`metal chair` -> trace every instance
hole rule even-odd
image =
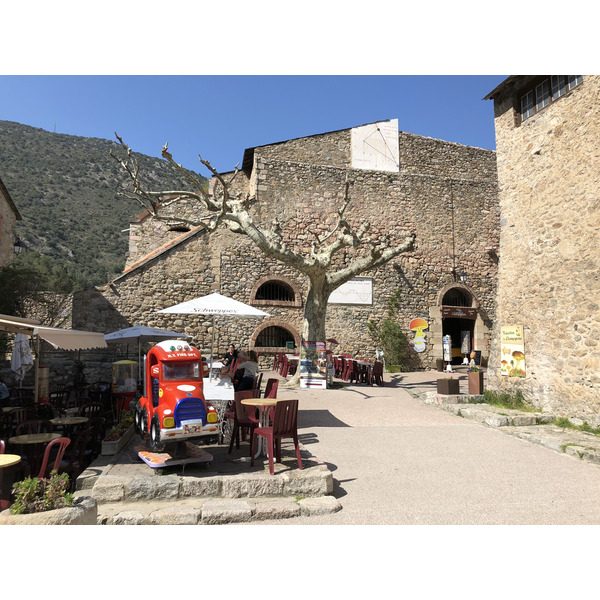
[[[45,449],[43,461],[37,478],[40,479],[46,479],[48,474],[53,470],[58,470],[66,448],[71,442],[70,438],[60,437],[49,442]],[[50,457],[53,450],[57,452],[52,459]]]
[[[247,390],[234,393],[233,408],[234,425],[228,452],[231,453],[234,441],[236,442],[236,448],[240,448],[240,431],[245,430],[249,430],[251,436],[253,431],[258,425],[258,419],[252,417],[241,402],[241,400],[253,398],[253,394],[252,390]]]
[[[294,443],[299,469],[303,469],[300,453],[297,428],[298,399],[294,400],[280,401],[276,403],[273,419],[273,424],[269,427],[256,427],[252,433],[251,456],[251,464],[254,465],[254,460],[256,440],[256,436],[260,435],[266,438],[268,449],[269,470],[271,475],[274,475],[274,455],[277,462],[281,462],[281,440],[285,438],[291,438]]]
[[[264,398],[270,398],[274,399],[277,398],[277,392],[278,388],[279,380],[275,378],[267,379],[267,383],[265,389]]]
[[[263,373],[259,373],[256,378],[255,376],[253,387],[252,389],[254,398],[260,398],[261,392],[261,386],[263,375]]]

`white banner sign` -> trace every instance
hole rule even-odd
[[[328,302],[330,304],[347,304],[372,305],[372,278],[363,277],[359,277],[351,280],[336,289],[330,296]]]

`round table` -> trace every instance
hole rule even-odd
[[[66,417],[58,417],[50,420],[53,426],[60,426],[64,427],[64,432],[66,437],[71,437],[71,432],[73,427],[84,424],[89,422],[89,418],[80,416],[68,416]]]
[[[260,413],[259,418],[261,427],[268,427],[268,409],[273,406],[275,406],[279,399],[273,398],[250,398],[248,399],[242,399],[241,401],[242,405],[258,407]],[[261,455],[268,456],[267,449],[268,451],[266,439],[262,436],[258,436],[257,450],[255,456],[256,459]]]
[[[0,468],[4,468],[7,467],[12,466],[20,462],[21,456],[14,454],[0,454]]]
[[[12,444],[17,444],[21,445],[34,444],[46,443],[58,438],[61,437],[61,434],[55,433],[38,433],[36,434],[27,434],[11,437],[8,441]]]

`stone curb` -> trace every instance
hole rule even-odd
[[[600,437],[584,432],[561,428],[551,424],[555,420],[553,415],[542,413],[533,413],[501,408],[482,403],[469,403],[469,398],[476,398],[463,393],[457,403],[458,396],[443,396],[431,391],[405,389],[412,397],[426,404],[431,405],[464,418],[480,423],[529,442],[538,444],[557,452],[600,466]]]
[[[218,498],[208,499],[200,505],[179,505],[173,502],[161,501],[153,503],[149,506],[138,509],[127,508],[122,510],[118,505],[101,505],[98,511],[97,524],[102,525],[216,525],[238,523],[245,523],[253,521],[285,519],[304,516],[330,514],[341,510],[341,504],[331,496],[301,499],[243,500],[239,499],[227,500]]]

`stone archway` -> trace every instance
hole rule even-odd
[[[290,324],[289,320],[285,320],[280,318],[272,318],[262,322],[255,330],[250,339],[249,347],[261,355],[267,354],[269,355],[273,355],[289,351],[286,346],[256,346],[256,340],[263,331],[271,327],[279,327],[285,330],[293,337],[294,343],[296,348],[300,348],[301,344],[301,336],[298,330]]]
[[[301,287],[293,280],[285,276],[280,275],[274,276],[270,275],[261,278],[255,283],[251,291],[250,298],[250,304],[258,306],[285,306],[299,308],[303,306]],[[279,281],[290,288],[294,296],[293,301],[270,300],[258,299],[256,298],[258,290],[266,283],[278,283]]]

